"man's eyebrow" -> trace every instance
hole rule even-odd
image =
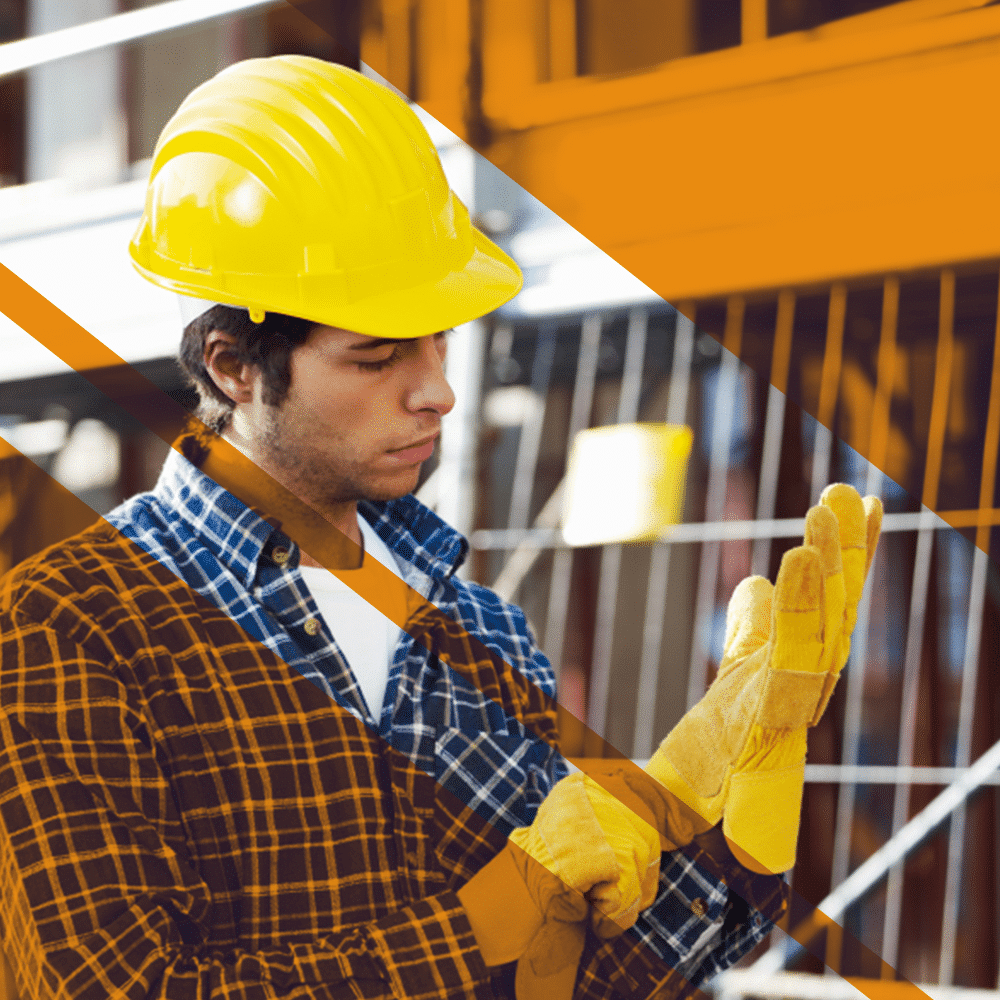
[[[402,343],[411,338],[367,338],[365,341],[347,346],[349,350],[370,350],[390,344]]]
[[[416,338],[394,338],[385,337],[381,338],[368,338],[363,342],[356,343],[348,346],[347,350],[360,351],[375,349],[386,345],[393,344],[403,343]],[[438,332],[447,334],[452,332],[451,328]]]

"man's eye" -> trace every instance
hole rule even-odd
[[[392,353],[386,358],[378,361],[368,362],[357,362],[358,368],[364,371],[376,373],[383,370],[400,359],[400,349],[397,344]]]

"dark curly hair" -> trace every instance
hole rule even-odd
[[[317,324],[308,320],[276,313],[267,313],[263,322],[258,325],[250,320],[248,310],[224,305],[216,305],[189,323],[183,332],[178,362],[200,398],[195,415],[217,433],[223,433],[229,424],[235,405],[216,385],[207,371],[204,360],[205,343],[212,330],[224,331],[235,339],[234,353],[239,363],[253,365],[261,371],[263,384],[263,400],[267,405],[278,406],[286,396],[290,380],[290,356],[293,349],[303,343]]]

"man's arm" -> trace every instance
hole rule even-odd
[[[216,998],[319,997],[489,997],[488,973],[458,895],[440,891],[408,905],[383,901],[381,916],[353,926],[322,926],[314,900],[339,894],[342,909],[349,912],[351,891],[366,891],[336,866],[335,848],[318,836],[306,870],[281,870],[282,844],[261,844],[249,837],[238,813],[180,811],[170,771],[185,769],[180,742],[169,760],[148,733],[144,719],[131,709],[115,674],[55,629],[5,616],[0,627],[0,656],[4,665],[3,709],[0,713],[0,888],[7,938],[19,945],[10,954],[23,994],[62,992],[73,997],[149,997],[198,995]],[[275,865],[276,892],[254,900],[242,893],[235,866]],[[284,905],[289,933],[278,942],[262,938],[262,911]],[[261,810],[297,809],[296,788],[270,788],[259,803]],[[228,774],[207,770],[197,777],[224,799]],[[217,732],[204,731],[205,740],[229,747],[228,721],[220,719]],[[197,865],[187,849],[191,836],[201,837]],[[245,848],[234,862],[232,844]]]
[[[659,897],[630,931],[608,942],[592,935],[588,939],[574,996],[579,1000],[657,997],[679,1000],[694,994],[716,973],[730,967],[765,938],[784,911],[788,895],[787,885],[780,877],[753,874],[738,864],[728,852],[720,827],[699,836],[684,849],[662,854]]]
[[[749,578],[736,589],[727,614],[726,652],[712,688],[666,737],[646,770],[663,787],[668,810],[680,801],[702,818],[705,826],[722,821],[704,859],[729,888],[731,901],[743,899],[741,919],[721,921],[720,898],[703,895],[695,908],[690,891],[681,891],[679,912],[698,910],[703,922],[688,920],[688,941],[709,916],[723,926],[713,931],[705,927],[688,956],[682,956],[675,945],[665,953],[657,942],[672,939],[668,901],[661,898],[640,923],[661,931],[646,942],[695,985],[727,967],[763,936],[765,920],[776,918],[784,899],[784,892],[768,893],[768,874],[792,867],[799,822],[807,726],[818,721],[847,658],[865,576],[874,556],[881,523],[881,507],[876,498],[862,499],[853,488],[839,483],[827,489],[807,515],[805,546],[786,552],[775,588],[762,578]],[[776,913],[762,912],[755,898],[761,891],[776,903]],[[761,875],[754,880],[744,866]]]
[[[764,938],[784,911],[788,890],[781,876],[757,875],[741,866],[732,855],[721,832],[687,809],[682,801],[670,796],[666,806],[657,803],[658,827],[671,843],[661,856],[659,886],[655,901],[623,935],[608,939],[588,931],[573,996],[580,998],[642,997],[665,991],[663,996],[684,996],[695,991],[682,972],[690,972],[695,984],[704,980],[706,972],[730,967]],[[553,743],[556,739],[553,703],[545,697],[550,670],[546,659],[527,630],[532,654],[517,662],[520,674],[534,683],[525,684],[520,719],[549,733]],[[634,789],[651,783],[634,764],[610,761],[588,761],[587,771],[603,784],[602,775],[627,770]],[[606,786],[626,805],[636,807],[637,794],[619,782]],[[535,660],[542,666],[533,672]]]

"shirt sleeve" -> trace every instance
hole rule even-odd
[[[765,937],[786,906],[787,885],[780,877],[754,875],[734,861],[732,869],[723,872],[712,833],[681,850],[662,855],[659,898],[631,930],[610,941],[602,941],[589,931],[574,995],[577,1000],[628,1000],[650,997],[682,1000],[697,993],[719,971],[732,965]]]
[[[158,754],[141,715],[132,708],[115,673],[53,628],[30,623],[13,629],[7,616],[0,623],[0,843],[0,940],[19,943],[8,955],[24,995],[57,995],[78,998],[307,998],[406,998],[490,997],[489,976],[458,898],[452,891],[438,892],[360,925],[306,931],[275,947],[241,950],[231,916],[235,904],[215,896],[189,856],[187,825],[198,820],[177,808],[169,775],[177,761]],[[314,894],[348,890],[335,882],[277,890],[302,893],[305,926]],[[215,852],[200,843],[200,866],[218,864],[225,882],[226,855],[221,836]],[[226,834],[239,840],[238,819]],[[225,774],[212,774],[210,780],[225,783]]]

